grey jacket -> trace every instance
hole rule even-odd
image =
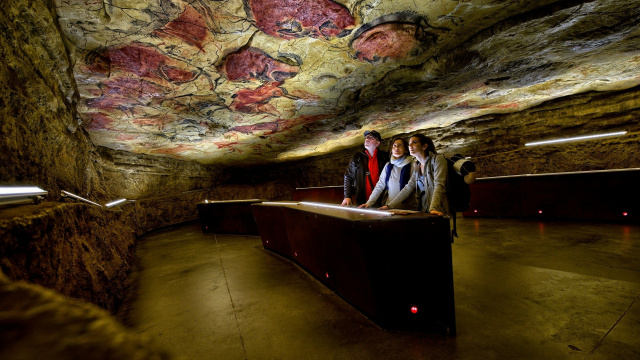
[[[446,215],[452,217],[448,199],[446,193],[446,187],[448,172],[448,168],[447,161],[443,155],[436,155],[430,152],[426,160],[424,175],[421,171],[420,162],[415,160],[411,178],[402,191],[388,204],[389,208],[395,208],[412,194],[416,194],[419,198],[420,209],[424,212],[435,210],[442,212]]]

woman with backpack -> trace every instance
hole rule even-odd
[[[447,161],[444,156],[438,155],[432,140],[428,137],[422,134],[417,134],[411,137],[408,145],[410,154],[414,156],[416,160],[413,165],[413,169],[411,177],[400,193],[389,201],[387,205],[380,209],[398,208],[413,193],[417,193],[418,210],[435,215],[447,215],[453,218],[446,192],[446,185],[448,173],[448,166]]]
[[[408,154],[409,150],[406,140],[402,138],[396,138],[392,143],[390,161],[385,164],[375,187],[366,203],[360,206],[365,208],[375,206],[376,204],[385,205],[397,196],[409,181],[412,173],[411,171],[414,158]],[[396,206],[403,209],[415,209],[415,201],[411,197]]]

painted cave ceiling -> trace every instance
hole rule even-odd
[[[61,28],[67,38],[80,99],[77,106],[82,122],[96,145],[118,150],[213,163],[281,161],[322,154],[362,143],[363,129],[377,129],[384,137],[449,125],[488,114],[514,112],[557,98],[593,90],[602,91],[625,89],[640,84],[640,7],[637,0],[563,1],[461,0],[156,0],[55,0]]]

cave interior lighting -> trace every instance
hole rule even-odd
[[[334,205],[321,203],[311,202],[300,202],[300,204],[334,209],[339,210],[343,210],[361,213],[367,213],[385,216],[392,216],[393,213],[387,211],[381,210],[374,210],[359,208],[350,207],[346,207],[338,205]]]
[[[525,142],[525,146],[533,146],[550,144],[567,142],[571,141],[575,141],[588,140],[607,137],[620,136],[627,134],[627,131],[622,131],[618,132],[606,133],[573,137],[557,139],[548,140],[526,143]]]
[[[32,186],[0,186],[0,205],[9,205],[31,203],[38,204],[48,193],[48,192],[38,187]]]
[[[105,207],[110,208],[118,206],[123,204],[128,201],[126,198],[122,198],[122,199],[115,200],[108,203],[104,205]]]
[[[68,197],[85,202],[96,206],[101,207],[103,206],[99,204],[91,201],[87,199],[83,198],[79,196],[63,190],[61,192],[61,196],[64,197]]]

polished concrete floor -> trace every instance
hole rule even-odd
[[[640,359],[640,226],[524,220],[463,218],[459,220],[459,239],[452,245],[456,304],[457,336],[391,331],[381,329],[294,264],[264,249],[259,237],[203,234],[197,222],[155,233],[140,240],[136,254],[137,263],[131,295],[123,305],[119,315],[124,322],[140,333],[152,336],[179,358],[192,359],[541,359]]]

